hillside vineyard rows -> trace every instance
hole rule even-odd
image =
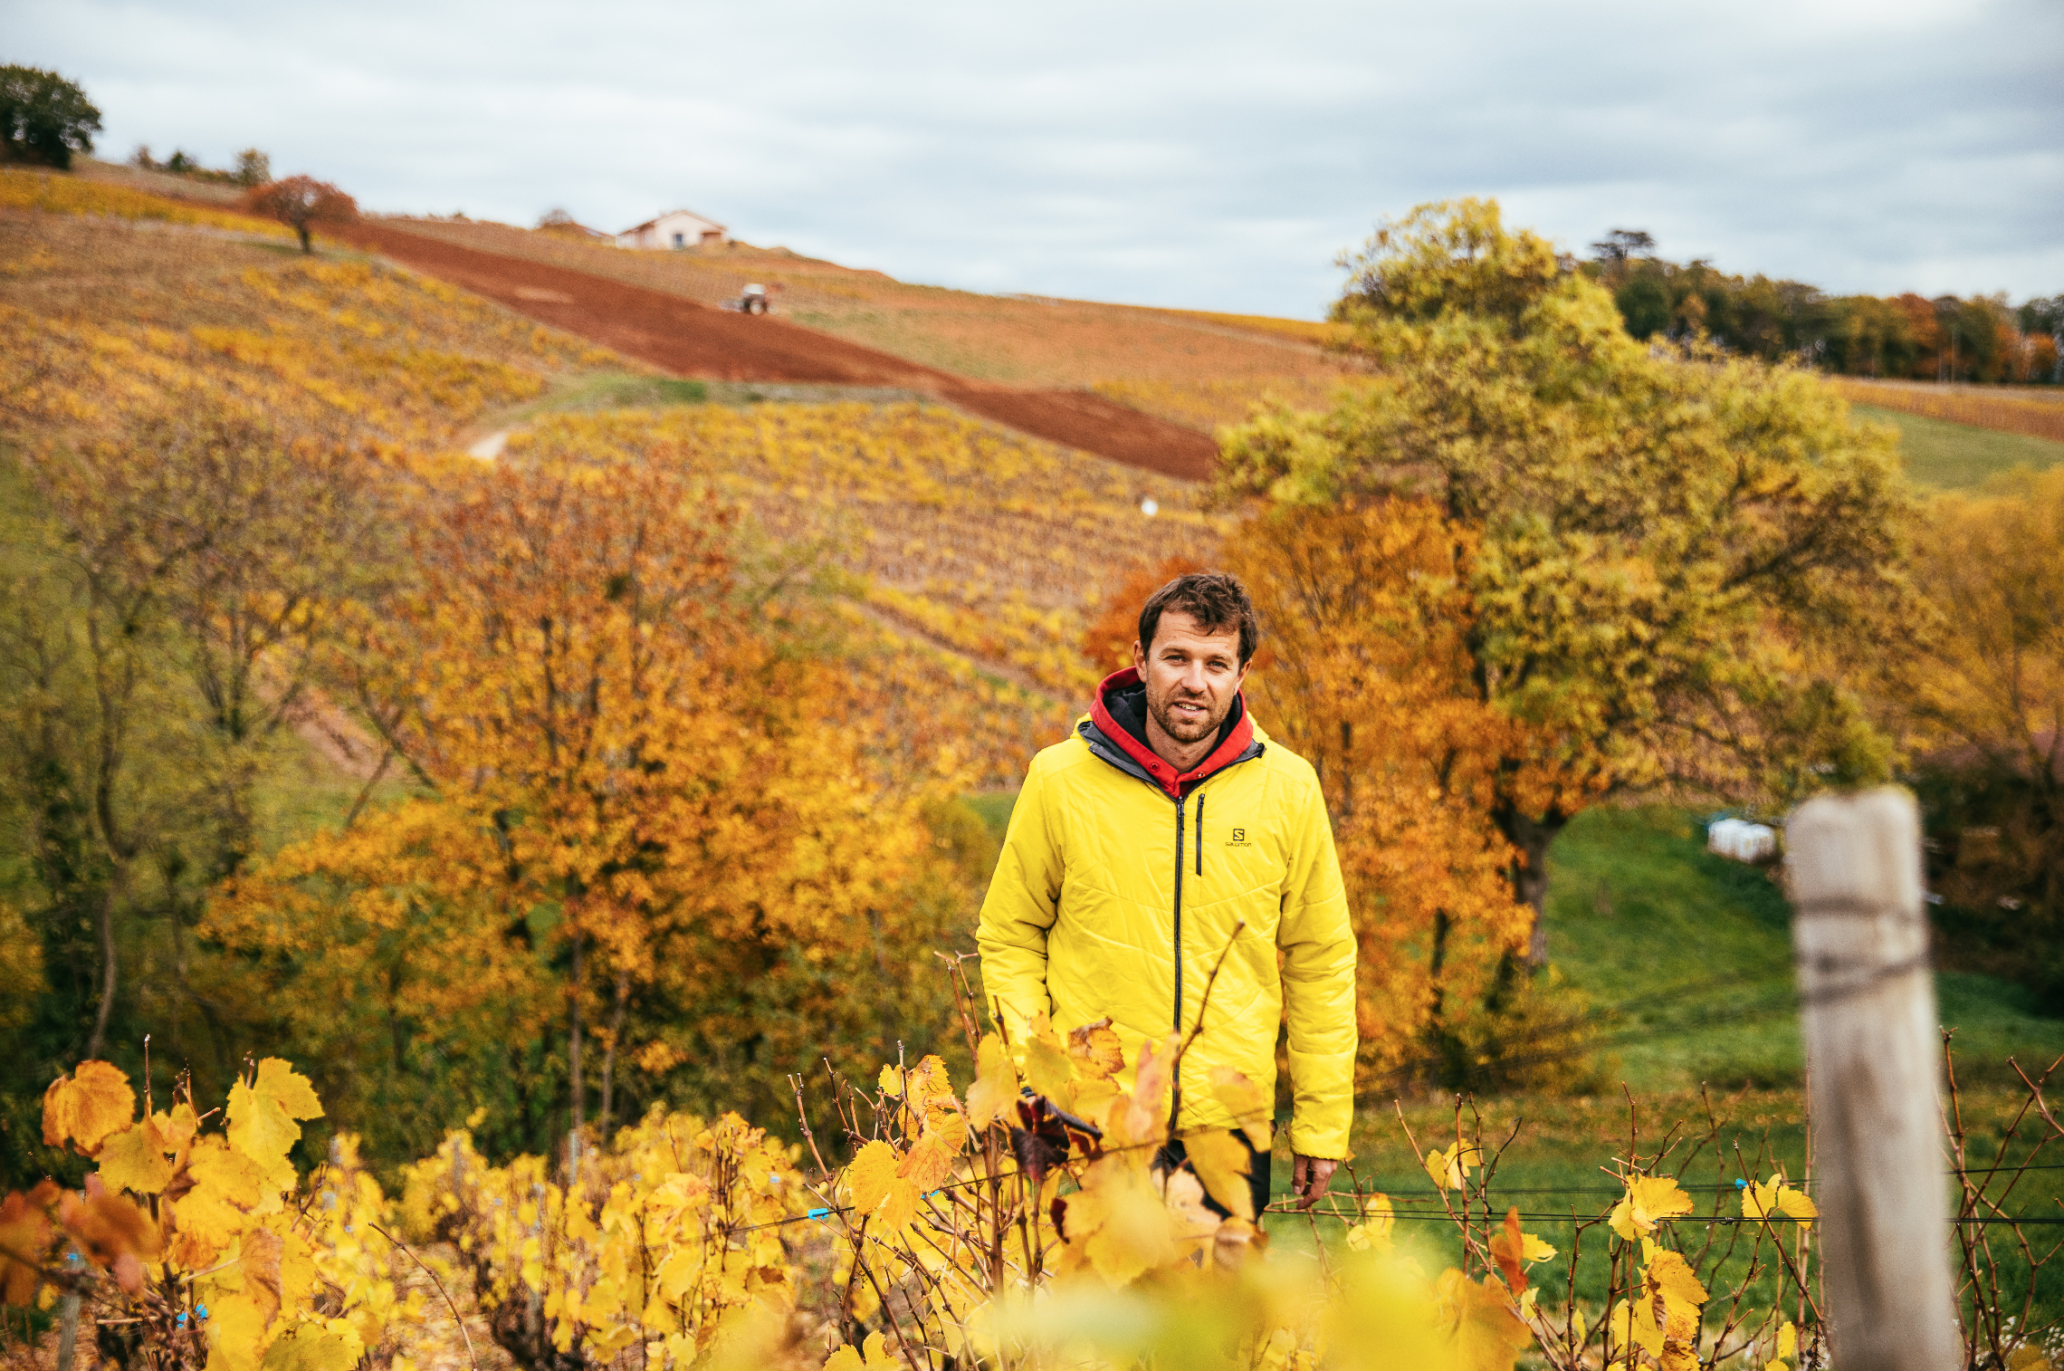
[[[984,786],[1009,784],[1035,744],[1069,717],[1086,681],[1077,650],[1083,608],[1131,568],[1108,558],[1111,545],[1138,546],[1144,558],[1216,528],[1191,486],[1001,431],[935,406],[840,404],[544,416],[511,439],[509,460],[651,456],[697,474],[746,507],[770,536],[814,542],[862,588],[848,611],[853,647],[924,698],[934,732],[963,711]],[[0,306],[17,325],[6,330],[6,366],[26,381],[13,403],[45,423],[111,432],[125,415],[183,393],[243,397],[399,456],[454,445],[466,425],[599,368],[635,369],[635,364],[558,332],[514,319],[436,281],[368,263],[252,259],[249,248],[188,235],[146,234],[56,217],[6,222],[12,250]]]

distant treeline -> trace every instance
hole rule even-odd
[[[1578,267],[1611,288],[1629,333],[1636,338],[1705,336],[1731,350],[1772,360],[1795,356],[1832,373],[1942,381],[2047,384],[2064,383],[2064,294],[2034,298],[2012,307],[2005,296],[1831,296],[1804,282],[1727,275],[1701,260],[1679,265],[1656,256],[1652,236],[1642,231],[1615,230],[1592,246],[1593,256]]]

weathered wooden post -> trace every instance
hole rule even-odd
[[[1787,858],[1809,1080],[1826,1298],[1834,1363],[1842,1371],[1952,1371],[1962,1360],[1950,1271],[1946,1160],[1939,1104],[1940,1038],[1929,965],[1917,806],[1905,790],[1887,787],[1852,795],[1817,798],[1801,806],[1787,825]]]

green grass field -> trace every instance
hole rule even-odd
[[[1561,1296],[1577,1224],[1606,1214],[1619,1192],[1607,1170],[1634,1151],[1652,1155],[1672,1135],[1679,1139],[1661,1171],[1678,1176],[1706,1218],[1739,1218],[1738,1178],[1806,1175],[1803,1073],[1786,904],[1765,872],[1707,854],[1696,817],[1677,809],[1596,808],[1575,821],[1554,847],[1549,916],[1551,960],[1572,987],[1590,998],[1606,1078],[1621,1088],[1589,1097],[1515,1097],[1475,1101],[1362,1099],[1354,1140],[1356,1176],[1394,1197],[1401,1234],[1415,1234],[1429,1265],[1456,1261],[1460,1245],[1405,1134],[1408,1127],[1421,1147],[1452,1145],[1458,1129],[1490,1150],[1506,1143],[1492,1186],[1491,1207],[1497,1217],[1513,1206],[1560,1255],[1535,1273]],[[1997,1156],[2008,1115],[2021,1101],[2006,1060],[2015,1057],[2035,1075],[2064,1052],[2064,1022],[2037,1016],[2023,988],[1985,976],[1950,973],[1935,977],[1941,1020],[1953,1029],[1973,1157]],[[2064,1170],[2031,1171],[2012,1191],[2011,1212],[2053,1214],[2064,1191]],[[1579,1299],[1599,1302],[1606,1286],[1603,1231],[1590,1230],[1576,1278]],[[1338,1235],[1341,1224],[1282,1217],[1269,1221],[1277,1240],[1300,1245]],[[1686,1220],[1677,1227],[1680,1244],[1729,1240],[1735,1225]],[[1726,1285],[1739,1284],[1749,1270],[1745,1245],[1719,1267]],[[2064,1271],[2041,1286],[2044,1307],[2064,1306]],[[1289,1161],[1279,1147],[1277,1186],[1287,1188]],[[1766,1274],[1752,1286],[1752,1302],[1774,1290]]]
[[[2043,469],[2064,462],[2064,443],[2026,435],[2002,432],[1865,405],[1853,405],[1850,412],[1856,420],[1893,425],[1900,431],[1900,443],[1909,474],[1921,484],[1947,489],[1961,489],[1979,486],[1990,477],[2022,465]]]

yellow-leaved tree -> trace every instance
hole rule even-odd
[[[783,644],[776,610],[747,598],[728,549],[732,516],[674,465],[611,462],[438,467],[424,476],[411,579],[383,600],[336,604],[339,687],[415,781],[408,798],[288,847],[225,892],[207,916],[209,934],[262,955],[299,1033],[330,1044],[322,1059],[373,1066],[372,1078],[328,1087],[339,1107],[371,1115],[382,1080],[402,1077],[414,1056],[473,1052],[481,1064],[456,1084],[505,1117],[536,1121],[568,1097],[575,1133],[590,1116],[589,1039],[601,1038],[600,1109],[606,1127],[627,1053],[650,1079],[687,1070],[690,1090],[758,1102],[786,1069],[807,1069],[834,1044],[878,1036],[872,1007],[923,972],[900,892],[929,861],[926,776],[887,788],[840,717],[841,689],[832,668]],[[387,1154],[432,1141],[451,1119],[366,1120]],[[564,1056],[543,1047],[557,1023],[567,1028]]]
[[[2064,1001],[2064,961],[2056,935],[2064,910],[2064,469],[2002,477],[1980,493],[1938,495],[1918,544],[1915,581],[1935,612],[1929,631],[1888,655],[1887,713],[1917,758],[1914,783],[1928,814],[1931,886],[1948,902],[1938,913],[1957,950],[1991,969],[2031,982],[2052,1005]]]
[[[1348,349],[1380,370],[1383,383],[1345,396],[1330,414],[1267,413],[1227,437],[1224,490],[1302,508],[1406,492],[1428,498],[1452,525],[1480,532],[1465,572],[1467,678],[1482,703],[1529,727],[1525,746],[1495,767],[1493,818],[1513,847],[1512,889],[1536,913],[1530,955],[1545,961],[1546,848],[1571,817],[1597,794],[1669,786],[1748,799],[1781,798],[1885,773],[1891,748],[1867,720],[1852,679],[1857,663],[1914,616],[1902,573],[1912,500],[1899,473],[1891,430],[1851,424],[1845,403],[1807,370],[1738,359],[1698,345],[1679,352],[1632,340],[1604,288],[1565,267],[1544,238],[1505,228],[1494,201],[1422,205],[1344,262],[1352,276],[1334,315],[1354,330]],[[1544,760],[1571,784],[1533,785]]]

